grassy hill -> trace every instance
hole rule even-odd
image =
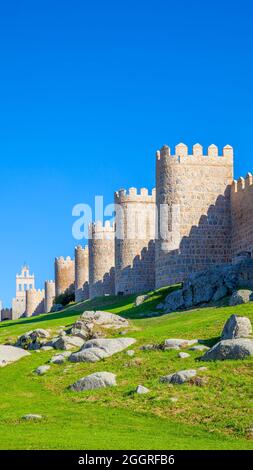
[[[141,351],[139,346],[152,343],[159,343],[168,338],[202,339],[210,346],[218,340],[225,321],[233,313],[248,316],[253,323],[253,303],[236,307],[211,307],[166,315],[158,314],[155,309],[170,289],[163,289],[153,293],[143,305],[134,308],[135,297],[108,297],[73,305],[60,312],[16,321],[0,323],[0,343],[13,340],[19,335],[34,328],[45,328],[55,332],[61,327],[69,328],[84,310],[105,310],[123,315],[132,322],[127,335],[137,339],[137,343],[132,348],[137,353],[131,358],[124,352],[94,364],[83,363],[75,364],[53,365],[45,376],[36,376],[33,371],[37,367],[46,363],[55,351],[36,352],[16,363],[0,369],[0,449],[239,449],[253,449],[253,435],[248,432],[253,426],[252,408],[253,400],[252,374],[253,370],[253,359],[202,364],[196,360],[202,353],[190,351],[191,358],[179,359],[177,351]],[[78,379],[95,371],[106,371],[117,373],[117,387],[88,392],[76,393],[68,390],[68,386]],[[197,374],[206,378],[207,383],[204,387],[188,384],[177,386],[159,384],[159,377],[182,369],[197,368],[204,365],[209,369]],[[43,420],[36,422],[26,422],[20,418],[27,413],[43,414]],[[146,395],[138,395],[131,393],[138,384],[146,386],[152,391]],[[170,398],[177,398],[176,403]]]

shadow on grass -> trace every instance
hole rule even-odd
[[[66,308],[58,312],[40,315],[28,318],[21,318],[15,321],[6,321],[0,324],[0,329],[6,327],[12,327],[26,325],[31,325],[46,322],[53,320],[58,320],[73,317],[86,311],[99,310],[104,311],[108,310],[129,319],[137,319],[157,317],[164,315],[164,311],[155,311],[157,305],[164,302],[166,296],[180,286],[172,286],[167,288],[163,288],[156,291],[147,293],[148,297],[144,303],[137,307],[135,307],[135,301],[139,294],[138,295],[120,296],[112,296],[100,297],[92,300],[88,300],[77,304],[70,305]]]

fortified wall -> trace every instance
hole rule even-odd
[[[253,258],[253,177],[251,173],[248,173],[245,179],[241,177],[238,181],[234,181],[232,185],[231,194],[232,229],[232,254],[233,258],[244,252],[248,253]]]
[[[102,222],[99,221],[90,225],[89,230],[89,297],[91,298],[107,295],[114,295],[115,291],[115,225],[111,226],[108,220],[103,227]]]
[[[61,257],[55,259],[55,283],[56,297],[68,290],[74,291],[75,277],[75,264],[73,259],[69,256],[65,258]]]
[[[224,147],[221,157],[215,144],[209,147],[207,156],[203,156],[203,147],[198,144],[194,145],[192,155],[189,155],[187,145],[180,144],[175,147],[175,154],[171,155],[170,148],[165,146],[157,153],[156,166],[156,185],[158,216],[158,238],[156,242],[156,288],[183,281],[192,272],[206,269],[211,265],[227,263],[231,260],[231,234],[232,228],[230,191],[233,178],[233,149],[229,146]]]
[[[89,253],[88,246],[83,247],[78,245],[75,249],[75,301],[80,302],[89,299]]]
[[[137,188],[130,188],[129,191],[123,190],[116,192],[114,196],[116,220],[115,259],[115,292],[122,295],[148,291],[155,288],[155,245],[156,223],[156,192],[154,188],[150,195],[146,188],[142,188],[138,194]]]
[[[3,308],[2,310],[1,308],[0,316],[0,318],[1,316],[0,321],[11,320],[12,320],[12,309],[10,308]]]
[[[28,317],[39,314],[44,313],[44,308],[45,290],[43,289],[37,289],[39,290],[33,289],[31,289],[26,291],[26,307],[25,316]]]
[[[140,293],[183,281],[193,272],[206,270],[213,265],[220,265],[243,260],[240,281],[242,285],[253,285],[253,177],[251,173],[237,181],[233,181],[233,147],[225,146],[220,155],[216,145],[208,146],[207,156],[203,152],[203,147],[199,144],[194,145],[190,155],[187,145],[178,144],[173,155],[168,146],[163,146],[156,156],[156,187],[150,195],[145,187],[138,192],[136,188],[116,192],[114,196],[116,225],[111,226],[108,221],[103,226],[101,222],[93,223],[89,228],[89,245],[84,248],[78,246],[75,250],[75,261],[69,257],[55,258],[55,281],[45,281],[45,292],[35,290],[35,276],[30,274],[28,266],[23,266],[21,273],[16,276],[16,296],[13,300],[12,309],[2,309],[1,319],[15,319],[25,314],[29,316],[39,313],[51,311],[54,298],[68,290],[75,290],[75,301],[80,301],[104,295]]]

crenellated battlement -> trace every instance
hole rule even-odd
[[[252,192],[253,184],[253,177],[252,173],[248,172],[245,178],[241,177],[237,180],[234,180],[232,184],[232,194],[234,194],[243,191],[247,191],[247,190],[249,187]]]
[[[55,263],[59,265],[68,264],[70,264],[74,262],[72,258],[69,256],[68,256],[65,258],[62,256],[58,257],[55,258]]]
[[[223,164],[226,160],[230,165],[233,160],[234,153],[233,149],[229,144],[223,147],[221,155],[219,154],[219,150],[217,146],[213,144],[208,147],[206,156],[204,153],[202,145],[197,143],[193,146],[191,154],[189,151],[188,146],[183,143],[181,143],[175,146],[174,154],[172,153],[170,147],[165,144],[161,149],[157,151],[156,156],[158,162],[164,158],[171,157],[172,162],[183,163],[189,163],[206,164],[208,159],[208,163],[219,163]]]
[[[115,201],[115,203],[119,203],[117,204],[128,202],[135,202],[139,203],[143,202],[145,203],[149,203],[155,202],[156,198],[156,188],[152,189],[151,193],[150,194],[147,188],[141,188],[139,191],[136,187],[132,187],[127,190],[125,189],[121,189],[118,191],[114,193]]]
[[[75,248],[75,252],[86,253],[88,254],[88,245],[84,246],[84,247],[81,245],[77,245]]]
[[[114,234],[115,232],[115,224],[113,221],[112,225],[110,221],[105,221],[104,226],[101,220],[90,224],[89,225],[89,234],[92,236],[90,237],[91,239],[94,234],[99,234],[103,233]]]

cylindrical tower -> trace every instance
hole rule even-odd
[[[61,257],[55,259],[55,283],[56,297],[63,293],[64,293],[68,290],[74,291],[75,275],[75,268],[74,261],[68,256],[67,258]]]
[[[51,311],[55,297],[55,282],[51,280],[47,280],[49,281],[45,281],[45,298],[44,307],[45,313],[49,313]]]
[[[100,221],[99,222],[91,224],[89,228],[89,295],[91,299],[97,297],[107,295],[114,295],[115,291],[115,261],[114,257],[115,251],[115,227],[110,225],[109,221],[106,221],[104,227]]]
[[[156,196],[158,220],[158,227],[156,247],[156,288],[183,281],[191,272],[206,269],[211,265],[226,263],[231,261],[231,224],[230,201],[231,184],[233,179],[233,149],[229,146],[224,147],[222,156],[218,156],[218,149],[214,144],[209,147],[207,156],[203,156],[203,147],[198,144],[194,145],[192,155],[188,155],[188,147],[182,143],[176,146],[174,157],[170,153],[170,148],[166,145],[157,153],[156,164]]]
[[[39,290],[33,289],[31,289],[26,291],[26,307],[25,316],[28,317],[32,316],[37,314],[44,313],[44,304],[45,292],[43,288],[43,290],[37,289]]]
[[[155,286],[155,244],[156,222],[156,212],[155,208],[156,196],[155,188],[150,195],[146,188],[142,188],[139,194],[136,188],[130,188],[128,192],[125,190],[121,190],[115,193],[116,230],[115,253],[115,288],[116,294],[126,294],[139,293],[152,290]]]
[[[75,249],[75,301],[80,302],[89,299],[89,257],[88,246],[83,247],[79,245]]]

